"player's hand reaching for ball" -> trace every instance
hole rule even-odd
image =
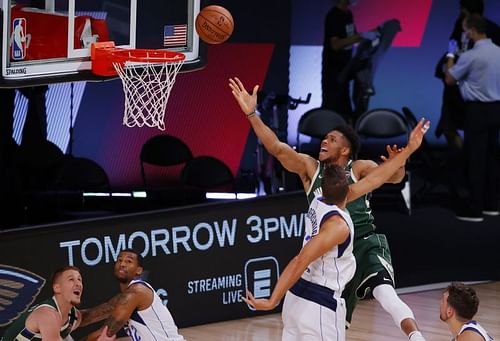
[[[257,104],[257,92],[260,86],[256,85],[254,86],[252,94],[249,94],[245,88],[240,80],[236,77],[229,79],[229,86],[235,99],[236,99],[242,110],[247,116],[251,114],[255,111]]]

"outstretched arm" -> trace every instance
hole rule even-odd
[[[264,146],[267,151],[273,156],[289,171],[298,174],[301,178],[306,189],[309,187],[303,182],[309,178],[309,182],[315,171],[317,166],[316,160],[308,155],[298,153],[287,144],[280,141],[276,135],[260,118],[255,112],[257,105],[257,92],[259,87],[257,84],[253,89],[252,94],[249,94],[240,80],[237,77],[229,79],[229,85],[232,91],[234,97],[247,117],[255,133]]]
[[[251,293],[247,291],[247,297],[241,297],[245,302],[257,310],[271,310],[276,307],[289,289],[294,285],[304,272],[310,263],[322,256],[329,250],[335,246],[345,241],[349,234],[349,229],[341,216],[333,216],[322,223],[320,232],[305,245],[297,256],[290,261],[280,276],[276,285],[269,299],[256,299]]]
[[[343,38],[339,38],[335,36],[329,39],[330,47],[333,50],[340,50],[348,46],[351,46],[361,41],[362,39],[361,35],[358,33],[354,33],[356,34]]]
[[[104,327],[108,327],[107,336],[111,336],[116,334],[127,322],[134,311],[146,301],[151,300],[150,293],[150,289],[136,285],[130,287],[125,291],[116,296],[116,300],[112,312],[105,322]],[[88,336],[87,341],[91,341],[96,340],[103,330],[101,328]]]
[[[371,160],[356,160],[353,164],[353,170],[359,180],[363,179],[365,177],[380,165]],[[403,166],[397,169],[396,172],[391,175],[389,179],[387,179],[386,183],[394,183],[392,184],[400,183],[404,179],[405,173],[405,164]],[[392,146],[388,145],[386,147],[387,152],[387,156],[383,155],[381,157],[382,161],[386,162],[394,157],[404,149],[398,148],[396,144]]]
[[[120,295],[116,295],[108,301],[95,307],[87,309],[80,310],[81,315],[80,322],[78,326],[82,327],[107,319],[111,314],[113,310],[115,305],[117,302]]]
[[[347,202],[350,202],[369,192],[370,192],[384,184],[399,168],[405,165],[406,161],[413,152],[419,148],[422,142],[424,134],[426,133],[430,126],[430,122],[422,119],[413,130],[410,136],[407,146],[400,152],[396,155],[377,167],[365,177],[359,181],[349,186],[350,191],[348,195]]]
[[[401,166],[403,167],[398,168],[398,170],[385,182],[390,183],[394,183],[392,184],[400,183],[403,179],[405,175],[406,171],[405,170],[405,165]],[[383,155],[382,154],[381,159],[385,162],[396,156],[397,154],[403,150],[402,148],[398,148],[397,145],[392,145],[394,146],[387,145],[386,148],[388,156],[387,157]]]

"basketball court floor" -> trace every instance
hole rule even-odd
[[[186,340],[193,341],[219,340],[224,341],[264,341],[281,340],[281,331],[282,327],[281,314],[273,314],[262,316],[197,326],[179,330]],[[374,299],[360,302],[355,311],[352,325],[347,334],[347,341],[386,341],[407,340],[403,333],[396,328],[391,318]],[[452,338],[447,325],[439,319],[439,303],[443,289],[426,290],[425,286],[412,293],[400,294],[401,299],[412,308],[421,331],[428,341],[448,341]],[[480,299],[479,311],[476,318],[495,340],[500,338],[500,282],[490,282],[473,285]]]

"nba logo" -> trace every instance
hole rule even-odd
[[[248,260],[245,265],[245,284],[246,290],[252,292],[255,298],[267,298],[271,296],[272,289],[275,285],[279,276],[279,268],[278,261],[273,257],[262,257]],[[254,310],[253,308],[249,306],[250,309]]]
[[[21,60],[25,59],[26,55],[26,18],[13,18],[12,31],[11,54],[11,58],[14,60]]]

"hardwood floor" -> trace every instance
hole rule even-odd
[[[189,341],[221,340],[226,341],[248,341],[281,340],[281,314],[274,314],[264,316],[223,322],[180,329],[181,334]],[[407,340],[403,333],[395,326],[391,318],[380,306],[375,300],[367,300],[360,302],[355,311],[351,328],[347,331],[347,341],[386,341]],[[428,341],[451,341],[451,335],[446,324],[439,319],[439,303],[442,293],[442,289],[403,294],[400,294],[401,299],[411,307],[421,330]],[[480,299],[480,305],[476,318],[495,340],[500,338],[500,282],[485,283],[473,285]]]

